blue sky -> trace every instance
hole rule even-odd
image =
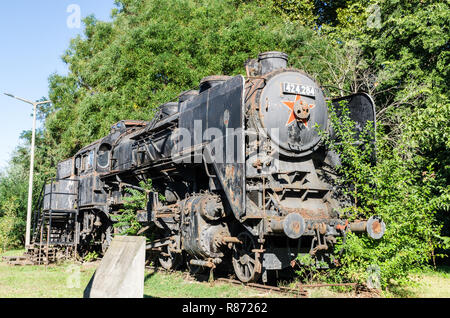
[[[20,142],[19,138],[22,132],[32,128],[32,106],[6,96],[2,93],[7,92],[32,101],[48,96],[48,78],[52,73],[67,74],[67,68],[60,58],[68,47],[71,39],[82,33],[83,25],[79,28],[69,23],[75,11],[66,12],[71,5],[78,6],[82,18],[93,13],[97,19],[110,21],[111,10],[114,6],[114,0],[41,0],[37,1],[23,0],[2,1],[0,9],[0,131],[0,169],[5,168],[15,148]]]

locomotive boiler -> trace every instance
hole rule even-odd
[[[349,200],[342,196],[334,181],[338,177],[333,168],[339,164],[339,156],[323,145],[318,129],[332,132],[329,124],[327,100],[321,87],[313,78],[301,70],[288,68],[288,56],[281,52],[266,52],[246,62],[246,76],[209,76],[201,81],[199,89],[182,93],[176,101],[162,105],[152,121],[122,121],[113,126],[109,135],[80,150],[74,157],[58,165],[57,179],[44,188],[43,208],[36,220],[35,244],[69,245],[80,251],[95,246],[106,250],[114,233],[114,215],[120,214],[128,188],[140,190],[140,181],[152,180],[152,190],[148,192],[147,210],[137,212],[137,218],[152,239],[146,246],[164,268],[175,269],[185,264],[194,272],[205,268],[232,267],[237,277],[244,282],[267,280],[267,274],[291,268],[298,254],[307,253],[319,260],[333,264],[333,244],[349,231],[364,232],[374,239],[381,239],[385,230],[385,223],[377,217],[351,222],[341,217],[340,212]],[[355,131],[369,123],[375,124],[374,104],[369,95],[361,93],[333,100],[337,106],[342,99],[347,101],[351,117],[356,123]]]

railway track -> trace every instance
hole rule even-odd
[[[299,284],[294,288],[256,284],[254,283],[243,283],[237,280],[224,278],[218,278],[216,281],[228,283],[235,285],[245,286],[264,291],[271,291],[292,296],[296,298],[306,298],[310,296],[306,288],[338,287],[353,287],[356,292],[361,291],[366,291],[367,288],[359,284],[355,283],[347,283],[325,284]]]
[[[230,284],[248,287],[252,288],[257,290],[264,291],[274,292],[282,294],[286,294],[296,298],[308,298],[309,295],[307,291],[302,288],[294,289],[295,288],[280,287],[272,286],[253,283],[244,283],[240,281],[231,279],[224,278],[220,278],[215,281],[228,283]]]
[[[212,282],[220,282],[234,285],[239,286],[246,287],[261,291],[268,292],[272,292],[280,294],[287,295],[294,298],[309,298],[309,293],[306,289],[314,288],[333,287],[343,286],[344,287],[353,287],[356,292],[365,290],[364,286],[356,283],[323,284],[298,284],[295,288],[291,288],[279,286],[275,286],[252,283],[244,283],[238,280],[227,278],[217,278]],[[164,272],[168,273],[171,272],[159,267],[150,266],[146,266],[147,269],[155,270]],[[201,277],[207,282],[209,275],[196,275],[197,278]]]

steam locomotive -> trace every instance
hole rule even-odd
[[[147,251],[158,258],[161,266],[167,269],[176,269],[185,264],[192,271],[223,266],[233,268],[237,278],[244,282],[267,281],[267,274],[291,268],[298,254],[309,254],[319,260],[333,264],[333,247],[338,237],[345,236],[348,231],[365,232],[373,239],[381,239],[385,230],[385,222],[374,216],[369,219],[350,222],[340,216],[340,209],[349,202],[339,194],[334,167],[339,164],[339,157],[322,143],[317,127],[330,131],[327,104],[322,88],[312,77],[298,69],[288,68],[288,56],[281,52],[266,52],[246,62],[246,76],[210,76],[202,80],[198,90],[181,93],[177,101],[162,105],[152,121],[121,121],[113,126],[109,135],[80,150],[75,156],[57,165],[57,179],[45,186],[42,195],[42,207],[35,219],[34,244],[73,247],[80,252],[96,247],[106,252],[115,232],[115,215],[119,215],[130,188],[146,192],[148,196],[147,208],[136,213],[144,231],[152,232],[152,239],[147,245]],[[374,103],[369,95],[362,93],[332,100],[337,106],[341,100],[347,101],[351,118],[357,123],[355,130],[362,129],[368,122],[375,123]],[[140,183],[152,180],[152,190],[143,190]]]

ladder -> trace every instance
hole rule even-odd
[[[34,212],[34,220],[32,241],[31,245],[28,249],[27,254],[32,262],[38,265],[54,262],[59,258],[59,255],[64,256],[64,249],[66,259],[72,252],[76,253],[78,241],[79,233],[78,217],[79,213],[79,191],[80,181],[73,179],[51,179],[50,183],[45,183],[41,191],[38,202],[37,208]],[[75,185],[72,191],[68,190],[63,185],[68,182],[73,182]],[[72,197],[73,199],[67,201],[67,197]]]

